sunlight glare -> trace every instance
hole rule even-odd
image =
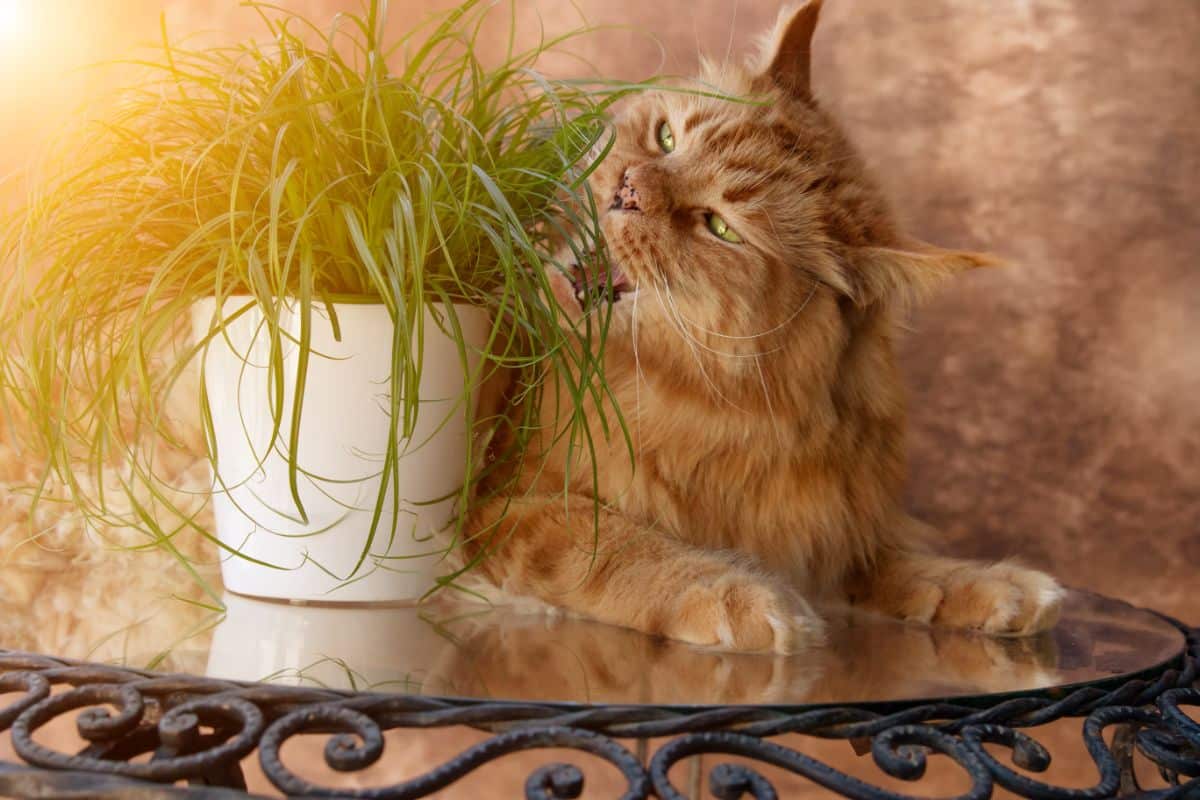
[[[0,44],[6,45],[20,42],[31,33],[32,25],[32,0],[0,0]]]

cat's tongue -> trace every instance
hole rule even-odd
[[[572,285],[576,299],[584,310],[601,300],[607,300],[614,303],[620,300],[623,293],[631,291],[635,288],[623,271],[616,265],[592,264],[585,265],[573,264],[570,273]]]

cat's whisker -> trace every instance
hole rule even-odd
[[[819,285],[819,281],[813,280],[810,291],[804,300],[789,317],[771,328],[757,333],[741,335],[727,334],[705,328],[701,324],[689,319],[676,309],[678,316],[688,324],[705,334],[718,338],[739,341],[747,341],[766,337],[781,331],[797,318],[805,309],[814,296]],[[756,357],[780,351],[781,347],[776,347],[771,350],[748,354],[732,353],[722,354],[731,357]]]
[[[635,424],[637,428],[638,440],[641,441],[641,388],[642,382],[647,380],[641,363],[639,347],[639,336],[638,305],[640,292],[634,291],[633,296],[631,314],[631,328],[632,346],[635,365]]]
[[[784,349],[783,343],[769,350],[750,352],[733,352],[719,350],[703,342],[687,331],[684,325],[690,325],[706,334],[733,339],[742,337],[730,336],[711,331],[696,323],[684,317],[673,296],[668,289],[667,296],[669,303],[665,307],[672,318],[681,334],[686,340],[708,352],[724,358],[739,359],[755,358],[776,353]],[[760,338],[762,334],[744,337],[748,339]],[[803,310],[803,305],[796,313]]]
[[[756,358],[754,361],[758,374],[763,393],[763,396],[776,438],[781,448],[785,446],[783,434],[771,399],[769,390],[761,363],[760,359]]]
[[[657,280],[653,284],[662,307],[668,311],[668,315],[683,338],[694,358],[700,373],[713,395],[731,407],[744,413],[749,413],[729,399],[719,388],[708,373],[703,363],[703,359],[696,347],[704,345],[690,337],[673,313],[674,301],[671,295],[669,286],[664,280],[661,291]],[[663,300],[664,291],[669,302]]]
[[[740,6],[740,0],[734,0],[729,27],[729,34],[727,40],[727,45],[723,63],[723,72],[728,69],[728,65],[731,63],[738,13]]]

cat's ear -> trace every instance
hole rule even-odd
[[[810,74],[812,38],[818,21],[822,0],[806,0],[798,6],[790,6],[782,10],[774,29],[764,38],[760,70],[761,78],[797,97],[807,99],[811,97]]]
[[[1004,261],[992,255],[975,252],[944,249],[911,239],[896,247],[859,247],[853,253],[852,288],[851,295],[856,304],[863,306],[881,302],[913,305],[926,299],[951,277],[976,268],[1001,266]]]

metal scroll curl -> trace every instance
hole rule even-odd
[[[1137,746],[1142,753],[1159,767],[1165,776],[1179,787],[1178,795],[1185,797],[1200,797],[1200,724],[1186,714],[1179,706],[1200,707],[1200,688],[1185,688],[1168,690],[1158,699],[1157,704],[1162,716],[1162,724],[1156,727],[1149,727],[1139,731],[1136,737]],[[1186,783],[1181,783],[1181,778],[1192,779]]]
[[[7,729],[27,709],[49,696],[51,687],[49,681],[43,676],[35,672],[22,671],[0,674],[0,694],[22,691],[22,695],[0,710],[0,731]]]
[[[684,800],[685,796],[671,783],[668,774],[673,765],[690,756],[717,753],[745,757],[788,770],[842,796],[859,800],[913,800],[908,796],[890,792],[835,769],[820,761],[779,744],[736,732],[709,732],[689,734],[676,738],[659,749],[651,761],[650,772],[656,795],[664,800]],[[993,794],[992,776],[973,751],[958,738],[924,725],[902,725],[881,733],[873,740],[872,753],[875,762],[884,773],[900,779],[914,781],[924,776],[927,750],[949,757],[968,774],[971,782],[970,789],[953,800],[985,800]],[[721,800],[735,800],[747,793],[757,800],[775,800],[777,793],[770,781],[749,766],[721,763],[710,772],[710,789],[712,796]]]
[[[1003,764],[983,748],[985,742],[1003,745],[1012,750],[1014,764],[1030,771],[1044,772],[1052,762],[1049,752],[1032,737],[1004,725],[978,725],[965,728],[962,733],[963,740],[973,749],[1001,786],[1022,796],[1042,798],[1046,800],[1076,800],[1117,796],[1123,767],[1103,738],[1104,729],[1119,724],[1156,726],[1162,718],[1152,710],[1129,706],[1114,706],[1097,710],[1087,717],[1083,726],[1084,744],[1099,773],[1100,780],[1095,786],[1085,789],[1064,789],[1021,775]]]
[[[164,711],[158,701],[148,701],[133,683],[83,685],[62,694],[46,697],[22,710],[11,727],[12,745],[19,756],[31,765],[58,770],[109,774],[160,782],[199,777],[219,765],[233,763],[252,751],[257,745],[264,723],[260,708],[242,698],[219,694],[197,697]],[[94,745],[77,754],[59,752],[33,740],[34,732],[54,719],[82,708],[76,722],[80,736]],[[147,763],[131,762],[132,757],[152,751],[155,758]],[[201,725],[212,728],[215,734],[201,735]],[[115,715],[102,706],[115,706]]]
[[[389,786],[351,790],[317,785],[295,774],[282,761],[280,752],[287,739],[300,734],[333,733],[325,748],[326,764],[337,771],[358,771],[376,763],[384,751],[383,730],[368,714],[333,703],[299,709],[283,716],[268,727],[259,744],[260,763],[268,779],[285,794],[318,797],[351,797],[375,800],[403,800],[426,797],[500,757],[519,751],[546,748],[566,748],[595,755],[609,762],[621,772],[628,783],[621,800],[639,800],[649,795],[650,781],[644,766],[629,750],[608,737],[590,731],[562,726],[527,727],[499,734],[468,749],[446,763],[412,779]],[[554,763],[537,768],[526,781],[526,797],[532,800],[564,800],[579,796],[583,788],[583,773],[571,764]]]

